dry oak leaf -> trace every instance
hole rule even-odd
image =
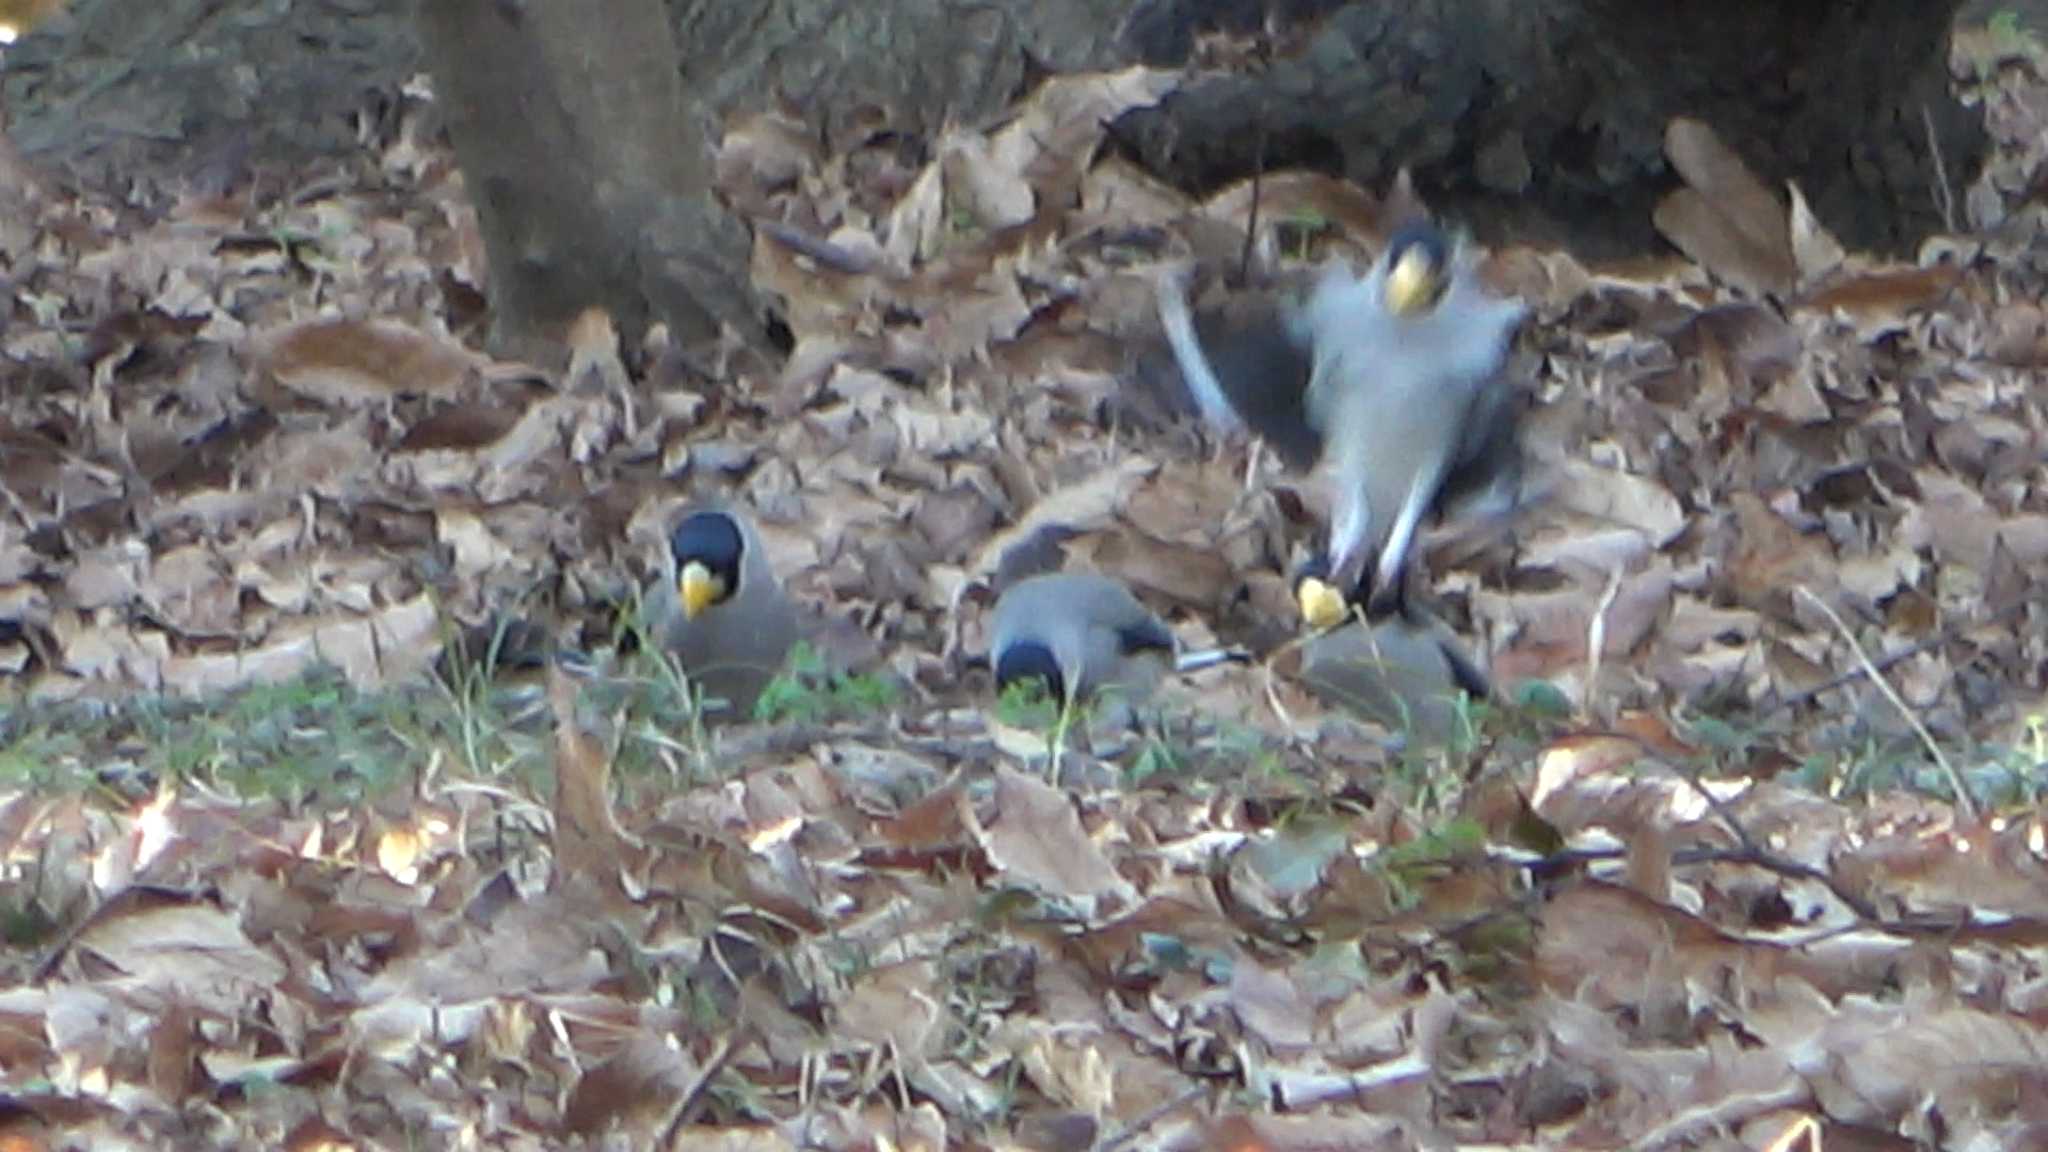
[[[1688,186],[1668,194],[1655,208],[1654,224],[1672,243],[1719,278],[1753,294],[1782,294],[1791,291],[1797,276],[1787,210],[1733,150],[1705,122],[1678,116],[1666,126],[1665,153]]]
[[[1253,218],[1253,203],[1257,203],[1256,215],[1270,226],[1278,220],[1326,220],[1338,233],[1356,241],[1382,240],[1389,231],[1387,206],[1369,192],[1350,181],[1315,172],[1290,171],[1249,178],[1227,185],[1196,206],[1195,211],[1206,217],[1231,223],[1241,235]]]
[[[1011,549],[1038,544],[1041,533],[1069,536],[1106,527],[1143,479],[1158,470],[1159,464],[1147,458],[1134,455],[1121,458],[1115,465],[1038,499],[1015,525],[985,542],[968,568],[973,578],[988,579],[1001,570]]]
[[[822,165],[817,139],[801,121],[778,111],[766,111],[747,117],[724,130],[714,160],[715,186],[737,209],[750,214],[766,212],[778,194],[799,191],[799,183]]]
[[[938,1055],[945,1048],[946,990],[941,984],[936,963],[929,959],[906,961],[869,970],[853,985],[836,1008],[833,1035],[854,1044],[883,1048],[913,1059]]]
[[[565,1104],[561,1123],[566,1130],[587,1136],[595,1134],[615,1120],[632,1130],[647,1130],[665,1119],[668,1110],[689,1088],[697,1070],[671,1040],[639,1029],[614,1054],[587,1070],[577,1081]]]
[[[277,682],[300,675],[320,661],[336,665],[357,687],[374,686],[424,670],[439,652],[438,616],[431,596],[423,592],[409,599],[368,613],[290,622],[277,629],[269,643],[244,651],[171,656],[161,661],[164,682],[188,694],[202,694],[256,682]]]
[[[1085,915],[1094,915],[1108,901],[1127,906],[1135,900],[1135,889],[1116,871],[1095,841],[1087,835],[1068,795],[1037,778],[1004,766],[997,769],[993,820],[974,828],[975,837],[992,865],[1010,879],[1076,906]]]
[[[122,972],[136,987],[167,993],[232,1017],[243,1009],[250,997],[281,982],[288,973],[282,960],[251,943],[235,916],[211,903],[163,890],[130,887],[106,903],[71,940],[70,952],[88,952]]]
[[[472,372],[483,369],[483,358],[447,340],[397,321],[322,319],[295,324],[258,338],[259,361],[279,384],[308,398],[331,403],[373,403],[408,394],[449,396],[461,388]]]
[[[1787,189],[1790,201],[1789,238],[1801,285],[1813,285],[1841,266],[1847,254],[1839,240],[1821,223],[1796,183],[1788,182]]]
[[[1036,212],[1036,197],[1031,187],[1020,178],[1022,174],[997,166],[990,143],[984,136],[962,133],[941,142],[938,163],[943,176],[947,205],[954,214],[965,213],[982,231],[993,232],[1028,222]]]
[[[1679,536],[1688,522],[1678,498],[1658,483],[1645,477],[1573,458],[1558,465],[1555,499],[1564,508],[1627,526],[1640,532],[1659,549]]]
[[[1182,84],[1181,71],[1135,66],[1114,72],[1056,76],[1044,81],[1009,122],[990,136],[989,161],[997,171],[1041,190],[1059,185],[1064,174],[1079,175],[1091,161],[1110,124],[1128,110],[1153,106]]]

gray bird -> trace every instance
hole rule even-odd
[[[1342,608],[1334,619],[1325,613],[1306,622],[1318,631],[1303,643],[1300,678],[1319,698],[1428,744],[1442,745],[1456,733],[1461,694],[1479,700],[1490,696],[1490,681],[1453,632],[1437,618],[1407,604],[1370,625],[1358,618],[1344,619]]]
[[[1402,570],[1422,519],[1432,511],[1457,513],[1512,501],[1523,465],[1517,430],[1520,397],[1503,376],[1512,334],[1527,312],[1520,303],[1490,296],[1431,225],[1401,228],[1362,279],[1340,265],[1326,267],[1303,300],[1247,304],[1199,318],[1189,314],[1183,284],[1171,275],[1160,282],[1159,308],[1169,345],[1198,405],[1213,424],[1244,426],[1267,442],[1294,468],[1327,467],[1333,486],[1327,556],[1336,587],[1361,587],[1375,599],[1399,596]]]
[[[743,513],[723,504],[707,503],[686,509],[668,535],[658,578],[643,600],[650,635],[672,654],[714,711],[726,718],[749,718],[760,693],[778,673],[804,629],[800,611],[784,592],[764,552],[753,524]]]
[[[989,659],[999,692],[1019,682],[1038,680],[1051,698],[1064,704],[1084,702],[1112,694],[1133,705],[1147,699],[1169,671],[1186,672],[1245,657],[1241,652],[1221,649],[1183,654],[1175,634],[1122,583],[1105,575],[1082,572],[1058,572],[1027,577],[1008,587],[997,599],[992,620]]]

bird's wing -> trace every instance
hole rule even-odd
[[[1216,427],[1226,429],[1240,427],[1241,423],[1226,396],[1222,385],[1197,335],[1187,300],[1187,273],[1184,268],[1161,270],[1155,282],[1159,316],[1170,347],[1184,379],[1204,419]]]
[[[1528,316],[1527,306],[1517,300],[1492,296],[1470,268],[1458,270],[1437,309],[1418,328],[1418,341],[1436,360],[1444,376],[1468,379],[1492,378],[1502,371],[1516,330]]]
[[[1094,572],[1069,572],[1031,578],[1008,589],[998,601],[993,643],[1000,647],[1023,640],[1036,640],[1050,650],[1061,666],[1071,692],[1079,698],[1114,684],[1141,696],[1158,679],[1153,667],[1170,663],[1176,648],[1173,633],[1118,580]]]
[[[689,620],[681,611],[672,587],[651,588],[645,596],[650,618],[658,622],[656,635],[707,698],[724,700],[728,715],[743,719],[751,714],[755,700],[781,670],[802,630],[798,608],[776,584],[745,584],[733,597]]]
[[[1308,420],[1304,402],[1310,356],[1308,337],[1285,308],[1270,307],[1264,297],[1237,301],[1234,311],[1210,310],[1194,316],[1188,308],[1185,274],[1178,269],[1161,272],[1157,285],[1159,313],[1169,346],[1184,381],[1207,423],[1223,429],[1247,428],[1269,444],[1292,469],[1307,470],[1321,453],[1321,438]]]

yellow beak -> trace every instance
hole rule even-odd
[[[1441,292],[1439,271],[1429,257],[1418,248],[1412,247],[1402,253],[1389,271],[1385,297],[1390,311],[1398,316],[1409,316],[1425,310],[1433,304]]]
[[[710,605],[724,598],[727,592],[723,581],[715,575],[701,562],[693,561],[685,565],[680,574],[679,583],[679,594],[686,619],[693,620]]]
[[[1321,632],[1342,623],[1350,613],[1350,607],[1336,588],[1319,578],[1307,577],[1302,580],[1297,589],[1297,601],[1304,622],[1311,630]]]

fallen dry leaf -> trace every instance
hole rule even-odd
[[[1755,294],[1783,294],[1792,290],[1799,270],[1792,251],[1786,211],[1769,189],[1705,122],[1679,116],[1666,126],[1665,153],[1687,186],[1668,195],[1656,208],[1656,224],[1662,233],[1690,257],[1727,282]]]
[[[265,337],[261,356],[268,371],[282,385],[309,398],[330,403],[375,403],[406,394],[450,395],[457,391],[480,365],[476,357],[459,346],[392,321],[317,320],[289,327]]]
[[[994,815],[979,827],[975,836],[999,874],[1073,905],[1085,914],[1103,909],[1104,903],[1128,904],[1134,896],[1129,884],[1118,875],[1099,845],[1086,834],[1068,796],[1037,779],[1003,767],[998,770]]]

